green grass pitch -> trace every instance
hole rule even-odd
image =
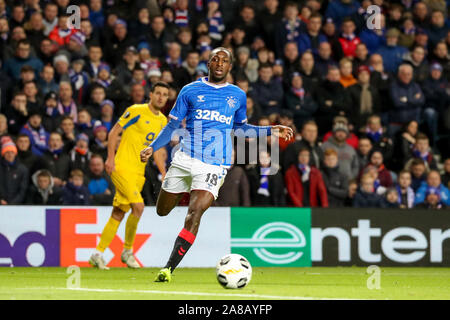
[[[221,287],[216,280],[214,268],[180,268],[176,270],[171,283],[153,283],[158,268],[147,268],[136,270],[118,268],[107,271],[101,271],[91,268],[80,268],[80,289],[67,289],[67,281],[70,276],[65,268],[16,268],[0,268],[0,300],[19,299],[163,299],[167,300],[214,299],[226,300],[239,299],[251,300],[280,299],[403,299],[450,299],[450,268],[381,268],[379,289],[368,289],[367,282],[370,275],[366,273],[366,268],[354,267],[276,268],[254,268],[252,280],[248,286],[239,290],[228,290]]]

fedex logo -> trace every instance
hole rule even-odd
[[[28,209],[45,211],[32,215],[28,212],[13,212],[1,213],[0,234],[0,266],[64,266],[77,265],[81,267],[89,266],[88,258],[97,245],[104,223],[98,221],[98,214],[97,209],[80,209],[76,208],[54,209],[45,209],[37,207]],[[125,265],[119,260],[124,245],[120,236],[116,235],[106,253],[109,258],[108,266],[115,267],[122,267]],[[139,251],[146,241],[150,238],[151,234],[137,234],[133,250],[135,254]],[[31,215],[37,219],[30,219]],[[36,218],[37,214],[41,216]]]
[[[204,120],[217,121],[221,123],[231,124],[232,119],[233,115],[226,117],[225,115],[221,115],[220,112],[216,111],[198,109],[196,110],[195,111],[195,118],[198,119]]]

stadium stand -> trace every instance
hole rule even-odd
[[[445,208],[450,206],[450,19],[446,1],[272,0],[195,0],[90,0],[22,1],[0,0],[0,134],[1,138],[0,201],[2,205],[21,204],[43,205],[86,204],[109,205],[115,192],[109,177],[104,171],[108,132],[129,105],[147,102],[152,85],[161,80],[171,84],[170,98],[163,111],[167,116],[182,86],[208,74],[208,55],[217,45],[231,49],[236,59],[228,82],[236,84],[248,94],[248,120],[254,124],[284,124],[294,128],[295,139],[280,142],[279,172],[275,175],[267,174],[272,152],[262,152],[256,162],[236,163],[228,175],[216,205],[235,206],[401,207]],[[143,191],[146,204],[153,205],[161,185],[161,174],[151,160],[146,170],[147,181]],[[379,13],[374,15],[367,12],[369,5],[378,5]],[[176,144],[175,139],[167,148],[167,163]],[[67,10],[74,5],[80,10]]]

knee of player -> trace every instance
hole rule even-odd
[[[134,204],[136,205],[132,205],[132,212],[136,215],[137,215],[141,216],[143,212],[145,207],[144,204]]]
[[[118,221],[122,221],[124,217],[125,213],[119,210],[113,210],[112,215],[111,213],[112,218],[113,218]]]
[[[157,206],[156,211],[159,216],[165,216],[169,214],[170,210],[169,210],[166,208],[162,206]]]

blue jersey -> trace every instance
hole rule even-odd
[[[175,104],[168,117],[181,121],[186,117],[186,131],[181,133],[182,138],[181,149],[192,157],[209,164],[217,165],[230,166],[231,164],[232,143],[231,134],[234,124],[241,124],[247,122],[246,108],[246,93],[238,87],[229,83],[218,85],[208,82],[208,78],[204,77],[183,87],[179,94]]]

